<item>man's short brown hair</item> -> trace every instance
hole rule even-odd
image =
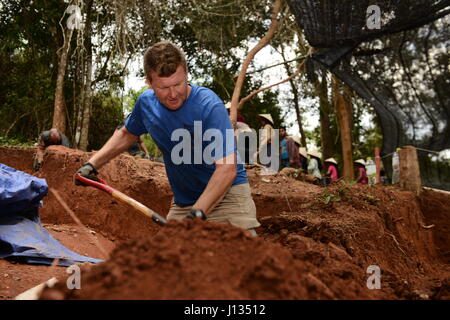
[[[151,81],[150,71],[156,72],[157,75],[161,77],[168,77],[175,73],[178,67],[178,66],[182,66],[187,72],[187,65],[185,56],[181,49],[169,42],[163,41],[155,44],[148,48],[144,56],[144,71],[147,79]]]

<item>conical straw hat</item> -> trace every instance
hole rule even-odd
[[[354,163],[358,163],[363,165],[364,167],[366,164],[364,160],[365,159],[359,159],[355,161],[354,162]]]
[[[259,114],[259,118],[260,117],[264,118],[271,122],[272,126],[274,123],[274,122],[270,114]]]
[[[338,165],[337,161],[333,158],[329,158],[327,159],[323,162],[328,162],[332,163],[336,165]]]
[[[306,158],[307,158],[307,152],[306,148],[302,147],[300,147],[299,150],[299,154]]]
[[[291,138],[299,145],[301,145],[301,141],[299,136],[292,136]]]
[[[307,154],[318,158],[321,159],[322,157],[322,156],[321,152],[320,152],[316,150],[312,150],[312,151],[307,152]]]

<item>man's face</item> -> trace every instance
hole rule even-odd
[[[280,137],[283,138],[286,136],[286,130],[282,128],[280,128],[279,133]]]
[[[158,76],[156,72],[152,71],[150,72],[151,80],[147,80],[148,85],[153,89],[157,97],[162,104],[167,108],[171,110],[176,110],[181,107],[184,102],[187,98],[189,94],[191,89],[187,82],[187,72],[182,66],[178,66],[178,67],[175,73],[168,77],[162,77]]]

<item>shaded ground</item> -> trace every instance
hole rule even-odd
[[[66,276],[66,268],[55,266],[30,265],[17,263],[13,263],[4,259],[0,259],[0,299],[12,299],[19,294],[53,277],[62,278]],[[97,240],[107,253],[111,252],[114,247],[114,242],[93,231],[88,235],[84,229],[76,225],[72,225],[60,224],[56,225],[43,223],[44,228],[56,239],[68,248],[81,254],[100,259],[105,259],[105,257],[97,247]]]
[[[91,154],[60,147],[50,147],[47,151],[43,167],[38,175],[47,179],[50,188],[56,189],[81,221],[99,236],[108,238],[107,245],[117,245],[107,262],[91,267],[82,266],[82,290],[68,290],[63,282],[53,290],[47,290],[45,298],[118,299],[385,299],[450,299],[450,225],[450,196],[430,191],[425,192],[420,196],[391,187],[374,187],[338,184],[327,188],[321,188],[285,175],[259,176],[256,168],[248,170],[253,195],[258,211],[258,218],[262,225],[258,230],[260,237],[253,239],[237,228],[206,222],[190,222],[174,223],[162,228],[107,195],[93,188],[73,186],[72,178],[74,173]],[[100,175],[114,187],[165,216],[172,196],[163,167],[157,163],[122,155],[100,170]],[[0,148],[0,162],[30,173],[33,149]],[[45,198],[41,216],[44,223],[62,225],[74,223],[51,193]],[[381,269],[381,289],[370,290],[367,286],[368,277],[367,268],[374,265]],[[36,279],[36,284],[51,277],[46,274],[48,267],[39,267],[45,275]],[[75,247],[89,240],[72,239]],[[15,294],[5,292],[1,298],[9,298]],[[62,242],[75,251],[83,252]]]

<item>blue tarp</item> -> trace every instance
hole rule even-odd
[[[42,203],[41,201],[48,191],[48,187],[45,179],[38,178],[0,163],[0,258],[14,258],[26,263],[37,264],[44,264],[48,265],[52,264],[54,259],[59,259],[58,265],[63,266],[69,266],[76,263],[85,262],[97,263],[103,261],[101,260],[80,255],[66,248],[50,235],[40,224],[39,212],[39,208]]]

